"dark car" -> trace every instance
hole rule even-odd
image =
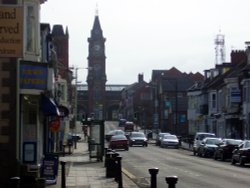
[[[230,139],[223,139],[222,142],[222,144],[218,145],[218,146],[215,151],[213,156],[215,160],[219,159],[223,161],[227,160],[225,159],[230,159],[232,158],[232,154],[233,150],[237,147],[243,142],[242,140]]]
[[[72,139],[72,141],[80,141],[81,139],[81,134],[77,133],[68,133],[68,140]]]
[[[111,137],[115,135],[125,135],[125,132],[122,130],[118,129],[116,130],[112,130],[108,132],[105,136],[105,139],[108,141],[110,141]]]
[[[204,138],[209,137],[215,137],[217,136],[213,133],[203,132],[197,132],[194,137],[193,146],[193,155],[199,154],[198,153],[200,146],[201,143]]]
[[[244,142],[238,146],[233,152],[231,162],[233,165],[237,163],[238,163],[242,166],[246,165],[244,164],[246,163],[250,163],[250,140],[244,140],[246,141],[242,141]]]
[[[206,137],[208,138],[204,138],[201,143],[197,154],[199,155],[197,156],[207,157],[211,157],[213,156],[215,151],[218,146],[218,145],[222,144],[222,140],[221,138],[211,137]]]
[[[124,127],[124,126],[127,121],[126,119],[119,119],[119,127]]]
[[[156,137],[156,145],[159,146],[161,145],[161,141],[164,135],[170,135],[170,133],[164,132],[160,132],[162,133],[158,133]]]
[[[111,137],[109,144],[109,148],[113,150],[114,149],[120,149],[129,150],[129,146],[127,137],[125,135],[121,135],[121,134],[119,135],[115,135]]]
[[[129,136],[129,146],[137,145],[146,146],[147,148],[148,144],[148,141],[144,133],[142,132],[131,132]]]

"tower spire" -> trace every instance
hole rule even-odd
[[[96,7],[95,14],[97,17],[99,13],[98,8],[98,3],[96,3]]]

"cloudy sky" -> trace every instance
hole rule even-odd
[[[47,2],[41,6],[41,22],[46,23],[50,23],[51,27],[55,24],[61,24],[64,28],[68,27],[69,33],[69,46],[70,50],[69,59],[70,64],[79,67],[87,67],[88,45],[87,38],[90,37],[90,32],[92,28],[97,7],[100,21],[104,36],[106,39],[106,62],[107,84],[130,84],[136,82],[139,73],[144,73],[144,81],[150,81],[152,70],[157,69],[168,69],[175,67],[183,72],[190,73],[202,72],[206,69],[214,68],[215,62],[215,46],[214,41],[217,34],[223,34],[225,38],[226,61],[229,61],[231,50],[245,50],[245,41],[250,41],[250,23],[248,23],[250,2],[249,0],[211,0],[207,1],[201,0],[47,0]],[[78,76],[82,83],[86,83],[86,79],[87,69],[78,70]]]

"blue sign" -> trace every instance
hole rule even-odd
[[[23,89],[38,89],[43,90],[47,88],[47,67],[42,66],[28,65],[20,65],[20,88]]]
[[[58,165],[59,161],[58,157],[50,155],[46,155],[44,159],[43,158],[42,171],[42,177],[43,177],[48,180],[52,180],[57,178],[56,177],[58,173]]]

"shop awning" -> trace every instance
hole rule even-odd
[[[48,116],[59,116],[60,114],[59,110],[56,104],[53,99],[44,95],[42,95],[41,98],[40,108],[43,113]]]

